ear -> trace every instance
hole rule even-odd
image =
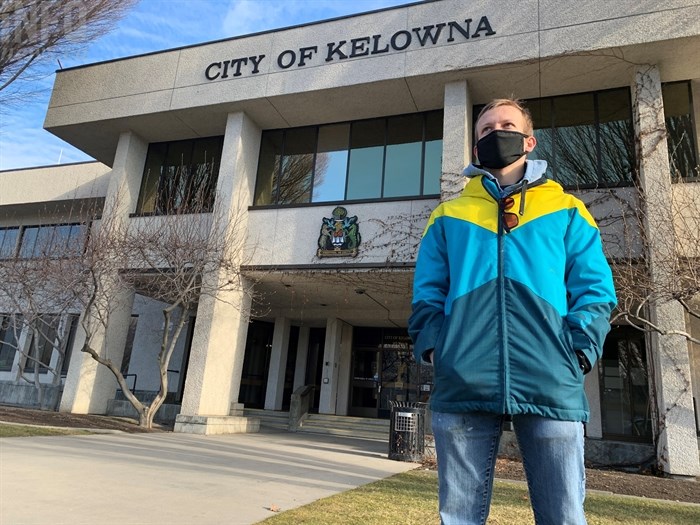
[[[476,145],[474,145],[473,148],[473,159],[478,159],[478,154]]]
[[[524,150],[527,154],[528,153],[534,150],[536,146],[537,142],[537,141],[534,135],[530,135],[524,139]]]

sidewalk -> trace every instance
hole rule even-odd
[[[0,440],[0,525],[160,525],[239,525],[255,523],[274,514],[269,508],[276,507],[283,511],[413,468],[416,464],[387,460],[386,443],[321,435],[282,433],[239,434],[215,436],[164,433],[160,434],[123,434],[53,437],[7,438]]]

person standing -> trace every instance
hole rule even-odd
[[[416,359],[434,365],[434,387],[430,401],[438,465],[440,518],[444,525],[485,524],[489,512],[495,464],[503,421],[511,417],[522,457],[537,525],[578,525],[587,523],[584,514],[585,483],[583,423],[588,421],[589,409],[584,390],[584,377],[600,356],[616,299],[611,270],[604,256],[600,234],[595,221],[582,202],[545,177],[546,161],[526,159],[536,146],[531,115],[520,102],[510,99],[496,99],[484,106],[475,124],[476,145],[473,151],[479,163],[468,166],[463,173],[471,179],[460,197],[440,204],[432,213],[421,241],[416,266],[409,329]]]

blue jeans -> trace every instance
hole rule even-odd
[[[485,525],[490,506],[495,464],[501,435],[502,415],[479,412],[459,414],[433,412],[432,420],[438,463],[440,517],[442,525]],[[579,422],[559,421],[532,415],[513,415],[513,422],[528,482],[531,503],[537,525],[586,525],[584,513],[585,483],[583,424]]]

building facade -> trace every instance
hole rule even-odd
[[[388,418],[391,401],[425,401],[430,397],[431,369],[414,363],[406,330],[416,252],[428,214],[439,201],[455,197],[467,182],[460,173],[471,160],[473,120],[480,107],[494,97],[513,96],[525,100],[533,115],[538,143],[535,156],[548,160],[552,177],[585,200],[599,223],[610,260],[619,271],[642,260],[656,283],[675,280],[663,262],[673,249],[652,239],[673,239],[684,246],[684,261],[697,261],[697,208],[680,206],[688,216],[666,220],[677,203],[697,200],[700,96],[700,4],[681,0],[565,3],[552,0],[500,2],[443,0],[418,3],[332,20],[58,71],[44,128],[97,159],[92,163],[0,172],[0,256],[5,260],[40,257],[40,239],[60,239],[64,250],[85,238],[88,218],[154,224],[196,208],[200,214],[217,209],[245,233],[245,249],[235,255],[243,278],[255,289],[254,300],[237,291],[202,297],[187,319],[171,359],[169,403],[179,406],[176,431],[215,432],[246,428],[235,413],[241,405],[275,411],[288,409],[293,391],[313,385],[312,410],[327,414]],[[656,442],[658,458],[670,474],[699,475],[696,399],[700,399],[700,348],[685,337],[636,330],[619,318],[608,338],[601,361],[585,380],[592,414],[585,433],[591,446],[647,447]],[[81,343],[80,309],[49,319],[65,352],[46,344],[32,346],[31,330],[11,330],[12,303],[4,297],[0,358],[2,388],[16,391],[19,374],[53,386],[60,411],[106,413],[118,386],[111,374],[78,348]],[[115,351],[130,386],[139,391],[158,390],[158,373],[148,364],[158,353],[163,304],[140,292],[125,298],[103,335],[104,347]],[[700,338],[700,326],[678,303],[651,303],[645,313],[663,332],[682,331]],[[45,369],[58,366],[61,373],[48,373],[23,363],[32,351]]]

